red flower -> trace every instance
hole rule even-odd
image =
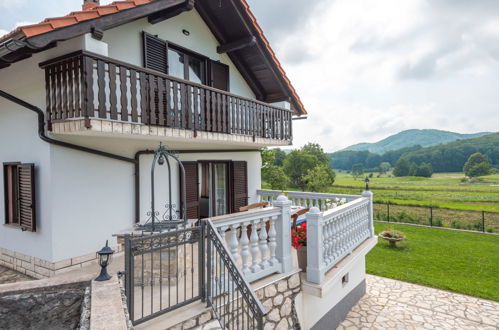
[[[306,246],[307,244],[307,224],[308,223],[304,222],[303,223],[297,226],[291,230],[292,240],[292,246],[296,249],[297,249],[302,246]]]

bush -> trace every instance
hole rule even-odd
[[[272,165],[262,169],[262,179],[270,185],[271,189],[278,190],[285,190],[289,183],[289,179],[285,173],[282,167]]]

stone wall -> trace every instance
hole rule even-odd
[[[1,265],[27,275],[34,278],[39,279],[47,278],[52,276],[83,267],[96,262],[96,253],[92,253],[85,255],[63,260],[56,262],[51,262],[2,248],[0,248],[0,265]],[[121,252],[121,246],[112,248],[117,252]]]
[[[81,307],[85,292],[88,282],[81,282],[66,285],[43,287],[20,291],[4,292],[0,294],[0,329],[76,329],[79,325],[81,314]]]
[[[256,290],[256,295],[262,302],[265,309],[268,313],[264,322],[264,329],[267,330],[277,329],[281,330],[294,329],[300,329],[300,325],[298,319],[294,303],[296,295],[301,291],[301,280],[298,272],[295,274],[272,283]]]

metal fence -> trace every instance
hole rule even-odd
[[[264,317],[266,313],[261,303],[254,293],[237,266],[229,251],[225,248],[222,238],[211,221],[205,221],[207,264],[207,301],[220,323],[222,329],[242,329],[246,330],[255,329],[263,329]]]
[[[126,237],[125,242],[125,269],[126,275],[125,288],[131,321],[135,325],[146,321],[200,299],[203,297],[204,269],[204,260],[200,238],[202,234],[202,228],[199,226],[155,234],[143,234],[137,237]]]
[[[374,219],[393,222],[411,223],[439,227],[445,227],[457,229],[461,229],[495,233],[499,232],[499,213],[495,212],[477,211],[469,211],[449,209],[427,206],[417,206],[399,205],[387,203],[374,203]]]
[[[263,329],[263,321],[265,310],[240,271],[220,235],[210,220],[205,220],[198,226],[182,228],[160,233],[141,233],[136,236],[126,236],[125,241],[125,291],[127,298],[127,305],[132,323],[136,325],[199,300],[204,300],[213,311],[223,329]]]

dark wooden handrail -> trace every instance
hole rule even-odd
[[[49,122],[74,118],[119,120],[125,122],[176,128],[252,136],[292,141],[292,111],[255,100],[175,77],[96,54],[84,51],[78,51],[41,63],[40,67],[45,69],[47,114]]]

